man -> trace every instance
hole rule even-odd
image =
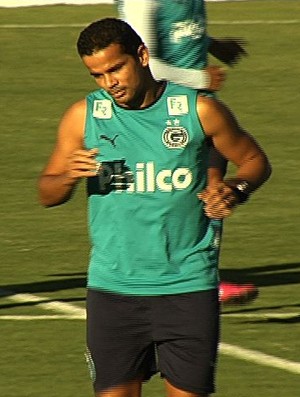
[[[243,40],[229,38],[217,39],[207,35],[207,20],[204,0],[116,0],[119,15],[133,27],[147,44],[151,55],[150,62],[151,69],[156,79],[164,79],[193,88],[213,90],[220,89],[225,79],[225,71],[216,66],[208,66],[208,52],[229,66],[235,65],[239,59],[247,54],[243,46]],[[229,282],[221,281],[219,288],[219,296],[222,304],[243,304],[253,301],[258,295],[258,288],[252,284],[237,284]],[[226,162],[212,148],[211,153],[211,166],[209,170],[209,183],[221,179],[226,171]]]
[[[225,215],[232,210],[239,200],[257,189],[269,176],[270,168],[267,158],[251,136],[241,129],[228,109],[215,99],[200,96],[195,90],[154,79],[149,68],[149,53],[141,39],[127,23],[117,19],[107,18],[91,24],[81,32],[77,44],[78,51],[84,64],[100,88],[72,106],[62,117],[54,150],[39,180],[40,201],[45,206],[59,205],[70,199],[78,182],[83,178],[87,178],[90,229],[92,245],[88,276],[87,313],[87,353],[96,397],[140,397],[143,382],[159,369],[165,380],[168,397],[206,397],[214,391],[214,375],[219,334],[218,269],[218,229],[205,213],[212,217]],[[207,162],[210,141],[227,158],[237,166],[236,177],[229,181],[222,181],[213,188],[206,189]],[[204,197],[202,202],[196,196],[200,191]]]

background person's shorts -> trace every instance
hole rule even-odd
[[[151,296],[142,297],[115,294],[93,290],[88,290],[87,299],[87,357],[95,390],[97,392],[115,387],[137,379],[147,380],[155,373],[159,371],[172,385],[180,389],[195,393],[214,393],[214,378],[218,343],[219,339],[219,313],[218,290],[213,290],[173,295]]]

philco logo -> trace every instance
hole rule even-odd
[[[107,99],[102,99],[104,100],[95,100],[93,104],[93,117],[100,119],[110,119],[112,116],[112,105],[111,101]]]
[[[192,182],[193,178],[191,170],[185,167],[181,167],[174,170],[163,169],[157,172],[155,168],[154,162],[141,163],[137,163],[134,172],[125,164],[125,160],[117,160],[109,162],[103,162],[101,167],[97,176],[89,178],[90,188],[94,192],[89,194],[108,194],[112,192],[145,193],[145,192],[150,193],[159,190],[163,192],[171,192],[174,190],[183,190],[188,188]]]
[[[171,192],[174,190],[183,190],[189,187],[192,182],[193,177],[190,169],[185,167],[178,168],[173,170],[164,169],[156,173],[154,162],[148,162],[146,163],[137,163],[135,173],[134,182],[130,184],[127,190],[129,192],[153,192],[157,190],[157,189],[163,192]]]

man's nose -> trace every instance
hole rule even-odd
[[[105,84],[107,88],[111,88],[115,86],[117,83],[117,81],[114,76],[110,74],[107,74],[103,77],[105,77]]]

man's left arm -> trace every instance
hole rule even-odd
[[[265,153],[252,136],[241,127],[232,113],[224,104],[214,98],[199,97],[198,102],[197,110],[206,135],[213,142],[214,146],[227,160],[231,162],[237,167],[236,173],[233,177],[211,185],[204,191],[200,193],[199,198],[205,202],[205,211],[208,216],[214,218],[222,218],[231,214],[234,207],[238,204],[245,202],[251,194],[263,184],[271,176],[271,166]]]

